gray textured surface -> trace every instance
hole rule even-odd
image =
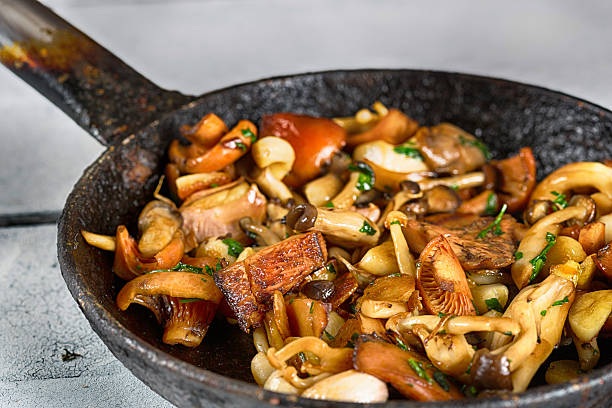
[[[553,88],[611,107],[612,37],[612,3],[606,0],[585,3],[562,1],[466,2],[444,1],[416,2],[397,1],[375,2],[342,0],[301,2],[277,0],[175,1],[171,3],[143,0],[137,1],[51,0],[46,3],[160,85],[195,94],[236,83],[273,75],[330,68],[401,67],[462,71],[509,78]],[[66,290],[56,264],[54,226],[0,230],[0,340],[0,407],[171,406],[132,376],[111,355],[89,327]],[[60,209],[70,189],[86,165],[100,153],[103,148],[35,92],[4,69],[0,67],[0,214]],[[83,356],[72,361],[62,363],[64,348]]]

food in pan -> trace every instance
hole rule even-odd
[[[612,333],[612,168],[605,163],[581,162],[564,165],[537,182],[534,154],[527,146],[508,158],[492,158],[485,144],[469,132],[446,122],[424,127],[400,111],[378,103],[349,117],[323,118],[279,112],[263,116],[259,128],[246,118],[230,127],[213,112],[180,129],[186,142],[172,141],[168,151],[169,161],[153,200],[143,208],[132,236],[126,226],[117,226],[115,237],[83,231],[84,238],[93,246],[114,252],[113,273],[126,282],[117,295],[117,306],[123,311],[135,303],[150,309],[164,329],[163,342],[181,347],[198,347],[215,317],[225,319],[252,334],[256,350],[250,367],[255,381],[266,389],[310,398],[359,402],[386,402],[390,391],[418,401],[448,400],[526,390],[541,365],[548,383],[564,382],[596,367],[600,358],[598,339]],[[556,347],[576,347],[577,360],[549,361]]]

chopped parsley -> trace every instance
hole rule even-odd
[[[302,363],[306,362],[307,360],[306,356],[304,352],[299,352],[298,355]]]
[[[323,332],[328,339],[328,340],[332,341],[336,338],[334,336],[329,333],[324,329]]]
[[[506,331],[502,333],[505,335],[508,336],[513,336],[512,332],[510,331]]]
[[[514,253],[515,260],[518,260],[523,258],[523,253],[518,251]]]
[[[476,139],[472,140],[466,138],[462,135],[459,135],[459,140],[462,145],[467,145],[475,147],[479,149],[480,150],[487,161],[491,158],[491,155],[486,145],[480,141]]]
[[[548,232],[546,234],[546,241],[548,242],[544,249],[535,257],[529,261],[532,265],[532,273],[529,279],[530,283],[537,277],[545,263],[547,259],[546,255],[549,251],[556,243],[556,236]]]
[[[250,138],[252,143],[255,143],[257,139],[257,137],[250,129],[246,128],[244,129],[242,129],[241,132],[245,137],[249,137]]]
[[[541,316],[546,316],[547,312],[547,310],[543,310],[540,312]]]
[[[555,211],[559,209],[563,209],[567,207],[568,203],[565,195],[555,191],[551,191],[551,194],[555,196],[556,197],[553,201],[554,205],[556,206],[552,209]]]
[[[327,202],[324,206],[325,207],[330,208],[334,208],[334,205],[332,201]]]
[[[359,232],[365,233],[367,235],[371,236],[376,234],[376,230],[366,221],[365,222],[364,220],[363,225],[359,230]]]
[[[459,189],[459,186],[456,184],[451,184],[453,185],[448,186],[452,189],[456,191],[460,190]]]
[[[356,188],[361,191],[368,191],[372,189],[374,184],[374,173],[370,166],[362,162],[357,162],[354,164],[350,164],[347,169],[353,172],[359,172],[358,182],[357,180]]]
[[[435,370],[433,374],[434,379],[440,386],[444,391],[449,392],[451,387],[449,382],[445,375],[440,371],[439,370]]]
[[[326,269],[329,273],[336,274],[337,272],[333,264],[331,263],[325,266]]]
[[[409,360],[408,358],[408,363],[412,369],[416,372],[418,376],[424,379],[429,383],[431,384],[432,380],[424,369],[421,362],[411,358]]]
[[[311,301],[309,312],[311,314],[313,314],[314,306],[314,301]]]
[[[241,243],[233,239],[229,238],[225,239],[221,241],[228,246],[228,253],[229,255],[237,258],[244,249]]]
[[[477,238],[484,238],[488,232],[492,230],[495,235],[502,235],[503,231],[501,230],[500,223],[504,214],[507,209],[507,204],[504,203],[500,211],[492,223],[490,224],[477,235]]]
[[[409,142],[403,145],[395,146],[393,149],[393,151],[399,154],[402,154],[409,158],[420,160],[424,160],[419,151],[416,147],[412,142]]]
[[[168,269],[164,269],[154,270],[148,273],[163,272],[179,271],[182,272],[189,272],[201,274],[203,273],[203,268],[190,265],[180,262],[178,262],[177,265],[172,268]]]
[[[200,301],[204,299],[196,298],[186,298],[178,300],[180,301],[178,302],[182,303],[188,303],[198,301]]]
[[[400,277],[401,275],[401,273],[394,273],[387,275],[387,277]]]
[[[491,216],[495,215],[498,203],[497,195],[494,193],[490,193],[487,198],[486,206],[485,211],[485,215],[487,215]]]
[[[235,146],[239,148],[244,152],[248,151],[247,150],[247,146],[244,143],[240,142],[235,142]]]
[[[210,187],[214,188],[219,187],[219,184],[217,183],[212,183],[211,182]]]
[[[503,308],[498,299],[496,298],[485,299],[485,303],[489,311],[490,310],[494,310],[503,313]]]
[[[401,225],[401,223],[397,220],[395,220],[391,222],[390,225]]]
[[[472,298],[471,302],[473,306],[476,313],[476,314],[480,314],[480,313],[473,299]]]
[[[439,318],[443,318],[447,315],[443,312],[438,312],[438,316]]]
[[[405,345],[401,339],[396,337],[396,342],[397,340],[396,346],[405,351],[408,351],[408,347]]]
[[[552,306],[560,306],[564,304],[569,302],[569,300],[567,296],[565,296],[562,300],[556,301],[552,303]]]
[[[220,260],[218,260],[214,270],[209,266],[207,265],[205,265],[204,269],[207,274],[211,276],[214,276],[214,273],[219,271],[223,268],[221,263]]]

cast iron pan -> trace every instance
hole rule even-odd
[[[58,252],[62,273],[72,295],[98,335],[118,359],[148,386],[179,407],[342,406],[362,406],[304,399],[265,391],[253,384],[248,363],[254,352],[251,337],[220,321],[215,321],[200,348],[169,347],[161,342],[161,330],[151,314],[138,306],[121,313],[115,305],[115,296],[122,283],[111,272],[112,256],[85,244],[80,234],[81,229],[113,235],[118,224],[134,226],[139,210],[149,201],[166,160],[165,152],[170,140],[179,137],[179,124],[195,124],[204,113],[215,112],[231,125],[243,117],[257,122],[263,114],[284,111],[325,116],[348,115],[376,100],[400,109],[424,125],[447,120],[483,138],[497,159],[513,154],[522,146],[532,146],[537,159],[539,177],[560,166],[576,160],[600,160],[612,157],[612,111],[558,92],[503,80],[455,73],[409,70],[370,70],[321,72],[267,79],[240,85],[194,97],[160,89],[48,9],[33,1],[0,0],[0,41],[6,46],[17,40],[21,51],[14,46],[0,51],[1,62],[57,105],[108,148],[83,174],[68,199],[58,227]],[[604,367],[569,383],[553,386],[540,385],[520,395],[446,403],[421,403],[391,399],[385,406],[428,407],[608,407],[612,385],[609,344],[603,346]],[[533,381],[542,385],[541,374]]]

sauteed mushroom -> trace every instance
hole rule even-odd
[[[383,140],[389,143],[396,144],[401,143],[414,134],[418,128],[418,123],[413,120],[397,109],[390,109],[387,114],[383,116],[373,128],[361,133],[349,136],[347,140],[347,146],[353,147],[363,143],[379,140]]]
[[[181,226],[183,221],[175,206],[169,204],[158,200],[155,200],[148,203],[141,212],[138,221],[138,228],[141,235],[138,245],[138,248],[142,256],[146,258],[152,257],[169,244],[175,233]]]
[[[424,172],[429,170],[414,143],[408,143],[396,146],[381,140],[361,144],[353,151],[353,159],[357,161],[368,161],[390,172],[401,173],[405,173]]]
[[[539,183],[532,194],[530,200],[540,199],[541,200],[554,200],[556,197],[553,193],[565,194],[569,191],[581,188],[594,188],[598,190],[609,198],[612,198],[612,168],[601,163],[591,162],[576,162],[564,166],[556,170]]]
[[[489,164],[497,170],[498,186],[499,195],[502,203],[506,203],[509,212],[513,213],[522,209],[527,203],[536,183],[536,163],[531,148],[527,147],[521,149],[517,155],[504,160],[497,161],[493,161]]]
[[[375,377],[370,375],[352,370],[349,370],[344,372],[328,377],[318,382],[314,385],[304,390],[301,396],[306,398],[339,401],[365,403],[370,403],[385,402],[388,397],[388,392],[386,384]]]
[[[192,143],[200,146],[204,148],[209,148],[216,144],[221,137],[228,132],[228,128],[223,120],[213,113],[207,113],[195,126],[184,125],[180,127],[180,131],[183,136]]]
[[[293,194],[283,182],[282,180],[290,171],[295,161],[295,154],[291,144],[285,140],[277,137],[268,136],[260,139],[252,146],[252,157],[260,170],[255,178],[256,182],[269,197],[278,197],[281,201],[286,201],[292,198]]]

